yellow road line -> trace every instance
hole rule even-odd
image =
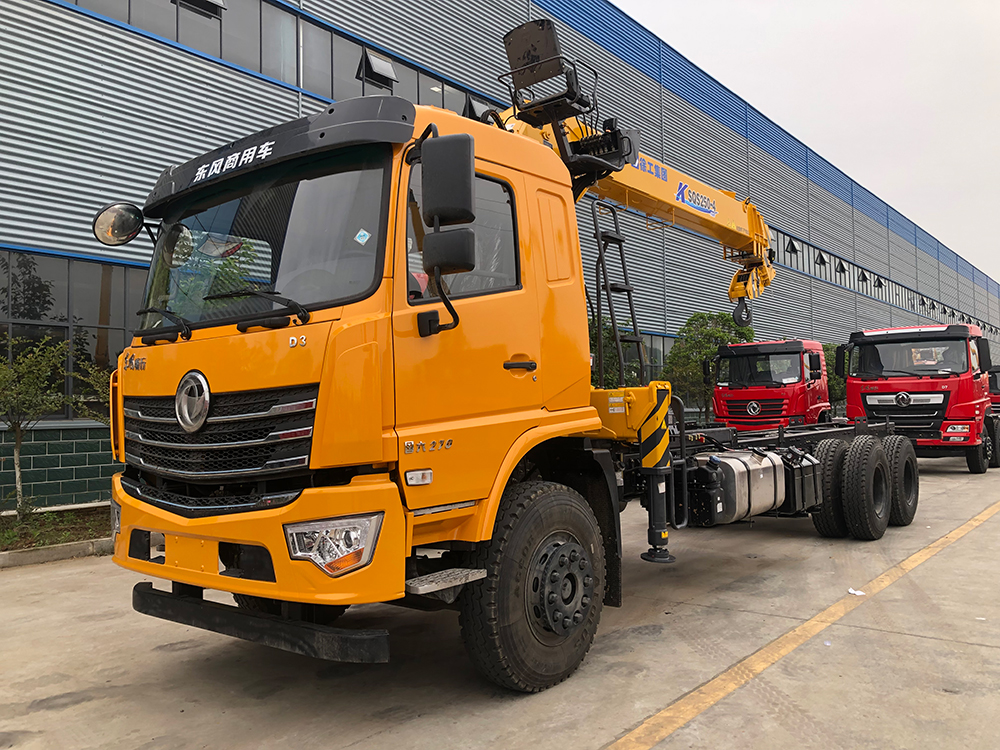
[[[648,750],[793,651],[905,575],[982,524],[1000,511],[999,501],[962,525],[899,563],[862,587],[867,596],[848,595],[810,619],[771,642],[706,683],[682,697],[650,718],[609,746],[610,750]]]

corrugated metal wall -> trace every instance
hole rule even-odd
[[[299,116],[299,94],[63,7],[39,0],[2,0],[3,39],[0,48],[0,129],[3,143],[0,159],[0,241],[15,245],[147,262],[151,249],[144,235],[129,245],[112,249],[99,245],[89,231],[95,210],[113,200],[128,200],[141,205],[162,168],[274,123]]]
[[[303,11],[494,98],[506,99],[506,89],[495,79],[505,66],[502,33],[530,17],[548,17],[557,21],[565,53],[590,61],[602,74],[602,113],[642,129],[642,149],[705,182],[755,200],[772,226],[963,311],[1000,325],[1000,286],[869,192],[605,0],[483,0],[477,4],[401,6],[397,0],[300,0]],[[274,122],[316,110],[322,103],[294,90],[253,77],[222,63],[44,0],[0,0],[5,35],[0,50],[0,124],[6,147],[0,155],[0,242],[90,255],[102,252],[88,236],[93,208],[114,197],[141,201],[162,167]],[[673,230],[648,231],[637,217],[628,216],[630,269],[643,292],[638,299],[642,329],[673,333],[693,311],[729,310],[726,292],[733,267],[723,262],[717,244]],[[885,325],[922,318],[821,280],[840,281],[831,266],[812,265],[812,277],[781,267],[778,280],[757,305],[760,334],[788,334],[789,322],[809,321],[810,335],[837,342],[858,325]],[[149,248],[140,241],[115,252],[120,259],[145,260]],[[592,273],[593,250],[585,248],[585,268]],[[121,89],[139,94],[122,100],[110,98]],[[586,248],[590,225],[588,208],[582,234]]]

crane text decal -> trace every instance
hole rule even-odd
[[[663,181],[668,181],[668,173],[667,168],[656,163],[652,160],[642,156],[641,155],[635,163],[635,168],[639,170],[655,177]]]
[[[680,181],[676,195],[676,200],[701,212],[714,216],[718,213],[716,206],[715,201],[706,196],[689,189],[687,184]]]
[[[198,167],[192,184],[250,164],[257,160],[265,159],[273,152],[274,141],[270,141],[258,146],[252,146],[240,151],[235,152]]]

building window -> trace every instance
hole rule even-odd
[[[332,33],[309,22],[299,21],[302,34],[303,56],[302,87],[327,98],[332,98]]]
[[[443,82],[421,72],[419,75],[418,92],[419,104],[424,105],[429,105],[443,108],[444,104],[443,89]]]
[[[465,92],[450,85],[444,85],[444,107],[460,115],[464,113],[466,108],[466,96]]]
[[[78,6],[125,23],[129,23],[129,0],[78,0]]]
[[[295,16],[268,3],[263,3],[261,9],[262,42],[261,47],[261,72],[266,75],[292,85],[297,85],[297,25]]]
[[[476,267],[472,272],[444,275],[442,281],[450,297],[472,296],[516,289],[519,285],[517,241],[515,229],[513,193],[505,183],[477,176],[475,185],[476,201],[476,220],[469,225],[476,233]],[[422,168],[416,163],[411,170],[407,210],[407,238],[409,279],[408,296],[411,301],[438,297],[434,279],[424,272],[422,260],[423,237],[434,230],[424,223],[420,210],[421,192],[420,177]]]
[[[259,73],[261,66],[261,32],[260,17],[261,13],[260,0],[227,0],[227,8],[222,19],[222,57],[236,64]]]
[[[180,43],[209,55],[216,57],[221,57],[221,9],[209,2],[189,2],[189,0],[178,0],[178,39]]]
[[[171,0],[131,0],[129,22],[133,25],[168,39],[176,41],[177,37],[177,5]]]
[[[363,86],[357,75],[362,53],[362,46],[340,36],[333,36],[333,99],[340,100],[357,97],[363,95]]]
[[[393,84],[398,81],[393,63],[390,59],[367,48],[362,56],[357,76],[364,80],[364,95],[391,95],[393,91]]]
[[[416,70],[400,63],[396,63],[394,67],[398,80],[394,88],[394,95],[404,98],[413,103],[417,103],[418,99],[418,74]]]

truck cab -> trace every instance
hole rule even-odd
[[[989,466],[1000,465],[996,451],[997,421],[993,408],[989,382],[991,366],[989,346],[979,327],[971,324],[911,327],[859,331],[851,335],[849,344],[838,349],[837,371],[846,377],[847,417],[893,421],[897,433],[907,435],[914,443],[918,457],[965,456],[971,473],[984,473]]]
[[[708,367],[709,373],[714,375],[713,408],[716,420],[738,430],[760,430],[830,421],[831,416],[825,359],[821,343],[816,341],[800,340],[781,340],[719,346],[714,368]]]

